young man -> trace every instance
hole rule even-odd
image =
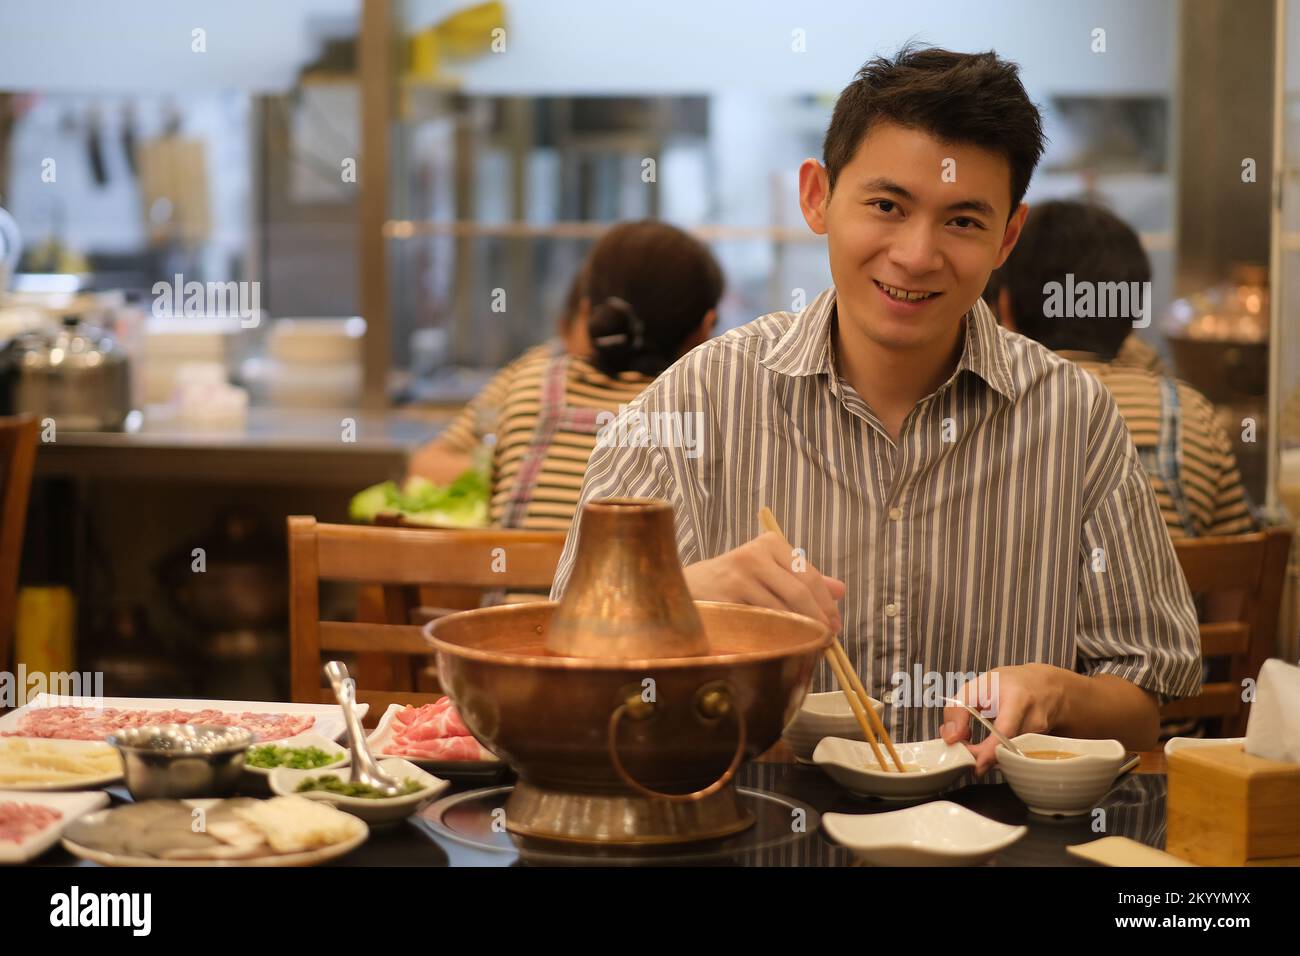
[[[1114,306],[1137,301],[1133,295],[1104,295],[1101,290],[1149,291],[1151,266],[1138,236],[1128,224],[1104,207],[1075,201],[1055,201],[1034,205],[1020,240],[990,284],[997,287],[995,299],[985,295],[1004,327],[1021,333],[1084,368],[1110,389],[1152,483],[1165,524],[1173,538],[1248,533],[1256,529],[1230,441],[1208,399],[1193,387],[1124,360],[1134,340],[1132,309],[1105,309],[1116,314],[1072,318],[1057,309],[1045,309],[1044,289],[1055,283],[1081,290],[1088,285],[1099,303],[1106,297]]]
[[[1194,693],[1200,684],[1199,643],[1193,606],[1143,469],[1112,398],[1095,379],[1036,344],[1002,330],[979,298],[989,276],[1014,247],[1028,211],[1021,201],[1042,149],[1041,120],[1011,65],[991,53],[967,55],[932,49],[904,49],[895,58],[869,61],[837,101],[820,163],[809,158],[800,167],[800,203],[808,227],[827,238],[833,286],[801,312],[770,314],[695,349],[660,377],[633,406],[644,413],[700,415],[704,435],[691,457],[672,447],[597,448],[589,463],[583,497],[638,496],[668,499],[675,508],[678,549],[694,597],[786,609],[818,618],[837,630],[865,683],[876,696],[904,689],[909,705],[937,703],[920,685],[994,671],[999,730],[1117,738],[1136,750],[1155,745],[1159,700]],[[962,708],[893,706],[886,715],[894,739],[980,739]],[[759,529],[757,511],[771,506],[797,553]],[[561,594],[572,566],[575,526],[552,593]],[[973,746],[980,773],[994,764],[992,738]],[[823,665],[816,686],[833,686]],[[975,680],[959,692],[976,701]]]

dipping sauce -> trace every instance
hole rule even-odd
[[[1045,760],[1061,760],[1073,758],[1079,756],[1077,753],[1053,750],[1036,750],[1032,751],[1023,751],[1024,756],[1036,759]]]

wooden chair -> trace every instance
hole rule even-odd
[[[336,653],[404,655],[416,659],[428,658],[429,651],[419,624],[411,623],[419,606],[419,590],[423,587],[471,588],[477,591],[549,589],[565,541],[565,533],[491,530],[452,531],[346,525],[318,524],[313,517],[288,517],[290,578],[291,695],[294,702],[333,702],[333,693],[323,686],[321,652]],[[320,582],[333,581],[382,585],[384,598],[384,621],[337,622],[320,620]],[[440,694],[406,689],[368,688],[357,673],[358,700],[372,704],[368,722],[373,722],[393,702],[418,704],[435,701]]]
[[[0,418],[0,671],[13,671],[14,637],[18,583],[29,496],[40,425],[33,415]]]
[[[1293,532],[1292,528],[1272,528],[1249,535],[1174,540],[1174,547],[1191,592],[1207,609],[1199,628],[1204,660],[1226,660],[1227,679],[1205,683],[1198,695],[1166,704],[1161,711],[1162,719],[1216,719],[1215,736],[1244,736],[1250,706],[1242,701],[1243,679],[1257,677],[1264,660],[1276,653],[1278,620]],[[1228,600],[1236,593],[1238,600]]]

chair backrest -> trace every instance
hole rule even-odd
[[[419,625],[410,623],[416,599],[410,596],[423,586],[446,586],[484,591],[549,589],[564,546],[565,533],[494,530],[459,531],[321,524],[312,517],[288,517],[290,586],[291,694],[294,702],[333,702],[333,694],[323,686],[321,653],[408,655],[420,659],[430,655]],[[320,584],[323,580],[383,586],[384,622],[320,620]],[[368,719],[373,722],[391,702],[420,704],[436,700],[439,694],[365,687],[358,676],[357,700],[372,704]]]
[[[1218,719],[1218,736],[1244,736],[1250,705],[1243,701],[1243,680],[1257,677],[1264,660],[1276,653],[1278,620],[1293,532],[1292,528],[1274,528],[1247,535],[1174,540],[1174,547],[1191,592],[1204,606],[1200,631],[1203,659],[1227,661],[1218,679],[1207,681],[1198,695],[1164,705],[1161,717]],[[1234,595],[1240,595],[1240,601],[1217,600]]]
[[[28,503],[40,424],[33,415],[0,418],[0,672],[13,670],[14,634],[18,580]]]

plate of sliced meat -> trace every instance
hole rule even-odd
[[[0,863],[21,863],[37,857],[58,841],[65,827],[82,816],[107,804],[110,798],[103,792],[38,793],[0,790]]]
[[[391,704],[376,728],[366,739],[374,755],[401,757],[430,772],[440,775],[499,773],[506,768],[505,764],[487,749],[470,733],[449,697],[444,697],[436,702],[419,706]]]
[[[166,723],[210,724],[240,727],[252,731],[257,741],[290,744],[307,733],[337,740],[345,730],[341,709],[335,704],[316,704],[185,699],[60,697],[42,693],[22,707],[0,717],[0,737],[19,737],[64,740],[102,740],[110,734],[128,728]],[[359,704],[357,710],[363,716],[367,705]]]

